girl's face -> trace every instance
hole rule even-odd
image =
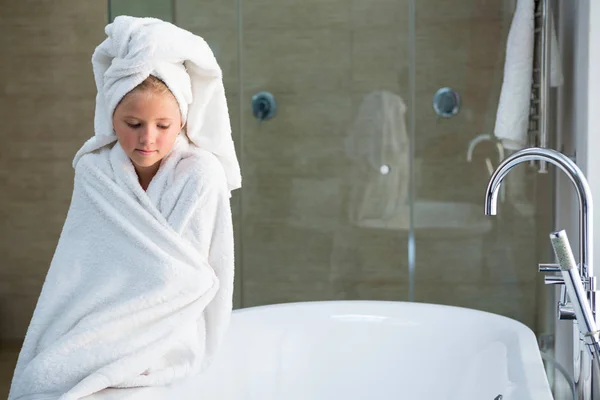
[[[149,90],[135,90],[126,95],[116,108],[113,117],[113,124],[119,143],[134,165],[137,172],[157,172],[160,162],[171,150],[178,135],[182,128],[182,121],[179,106],[173,95],[167,92],[163,94]]]

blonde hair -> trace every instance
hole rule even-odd
[[[170,95],[177,103],[177,100],[175,96],[168,87],[165,82],[154,76],[150,74],[147,78],[135,87],[129,92],[119,101],[115,107],[115,111],[120,104],[124,102],[127,97],[131,94],[135,92],[143,92],[161,95]]]
[[[150,74],[147,78],[135,87],[124,96],[120,100],[115,107],[115,111],[120,104],[124,102],[129,95],[135,92],[144,92],[162,95],[166,94],[172,96],[176,100],[175,96],[164,82],[158,78]]]
[[[169,94],[174,97],[173,93],[170,90],[166,84],[161,80],[153,75],[149,75],[146,79],[136,86],[130,93],[136,91],[147,91],[145,90],[151,91],[157,94]]]

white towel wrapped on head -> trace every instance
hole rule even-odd
[[[119,16],[105,28],[108,38],[97,47],[92,57],[93,68],[98,92],[96,101],[95,122],[95,135],[79,150],[74,162],[82,155],[102,147],[116,140],[112,122],[112,115],[117,104],[126,94],[151,75],[163,80],[177,99],[183,119],[186,124],[185,132],[192,143],[215,154],[224,167],[230,191],[241,187],[241,176],[232,138],[229,116],[222,78],[222,72],[208,44],[200,37],[169,23],[153,18],[138,18],[126,16]]]
[[[124,398],[143,390],[143,399],[165,398],[165,391],[185,381],[188,386],[210,362],[228,325],[232,306],[233,278],[233,232],[229,202],[230,191],[240,185],[239,169],[233,148],[220,71],[206,44],[197,37],[159,20],[119,17],[106,29],[110,37],[99,46],[93,58],[98,90],[95,136],[86,142],[74,159],[75,175],[73,196],[66,220],[18,359],[9,396],[9,400],[63,400]],[[118,99],[151,74],[157,73],[172,89],[178,101],[188,124],[187,134],[181,133],[146,190],[142,189],[132,163],[113,135],[110,115]],[[180,61],[190,74],[186,80]],[[190,399],[201,394],[190,392]]]

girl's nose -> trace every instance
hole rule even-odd
[[[140,133],[140,135],[139,139],[140,143],[145,145],[152,144],[155,142],[157,133],[155,128],[154,130],[151,126],[146,125],[148,126],[144,127]]]

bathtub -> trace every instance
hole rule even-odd
[[[234,311],[231,324],[222,348],[212,366],[204,376],[199,393],[202,399],[219,400],[385,400],[389,399],[424,400],[495,400],[544,400],[552,397],[534,334],[528,327],[514,320],[497,315],[463,308],[417,303],[373,301],[328,301],[283,304],[248,308]]]

